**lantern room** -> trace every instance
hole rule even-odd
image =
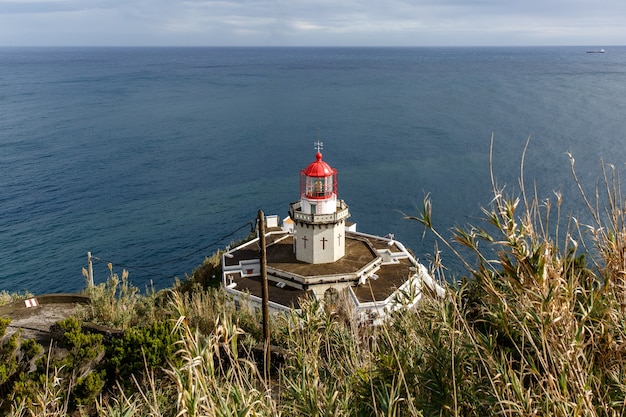
[[[303,211],[308,214],[327,214],[335,212],[336,208],[337,194],[337,170],[331,167],[322,160],[322,154],[318,151],[316,155],[316,160],[307,167],[301,171],[300,190]]]

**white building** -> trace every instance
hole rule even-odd
[[[356,225],[346,222],[350,215],[348,205],[337,197],[337,171],[322,160],[322,154],[318,151],[314,162],[301,171],[300,188],[300,200],[290,204],[288,217],[279,224],[278,216],[268,216],[266,220],[266,269],[269,286],[270,309],[287,310],[299,307],[299,300],[303,297],[314,297],[322,301],[336,298],[339,292],[346,291],[356,313],[362,318],[378,321],[395,309],[413,306],[420,300],[422,285],[427,285],[441,295],[445,292],[430,276],[424,266],[418,263],[405,247],[391,236],[382,237],[356,232]],[[256,238],[224,253],[222,260],[224,288],[238,300],[249,300],[254,303],[261,303],[262,285],[261,278],[260,239]]]

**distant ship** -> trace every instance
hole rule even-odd
[[[605,53],[605,50],[604,49],[600,49],[598,50],[588,50],[585,52],[590,53]]]

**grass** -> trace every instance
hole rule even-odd
[[[182,283],[173,289],[141,295],[128,283],[125,273],[120,280],[111,270],[110,281],[93,289],[95,302],[83,318],[135,329],[151,321],[169,321],[175,348],[171,357],[155,369],[144,356],[143,371],[132,376],[130,390],[119,381],[106,385],[90,413],[105,416],[521,416],[540,415],[569,416],[626,416],[626,209],[619,185],[619,175],[613,167],[603,166],[603,185],[590,194],[580,186],[581,194],[593,223],[580,225],[575,218],[561,213],[562,197],[556,193],[551,202],[527,191],[523,180],[523,159],[519,195],[507,195],[492,177],[494,199],[484,210],[484,223],[455,229],[450,240],[437,231],[432,221],[432,202],[426,197],[421,213],[406,218],[420,223],[461,259],[466,271],[459,277],[447,277],[441,259],[433,258],[432,274],[450,283],[444,299],[426,291],[418,309],[399,311],[379,327],[365,327],[355,320],[341,296],[333,307],[305,299],[301,311],[272,317],[272,344],[285,349],[284,363],[267,379],[253,349],[261,342],[260,314],[243,306],[239,310],[224,292],[206,284],[217,270],[217,258],[202,266],[199,283]],[[12,416],[41,415],[62,415],[64,405],[40,407],[52,398],[67,398],[69,394],[55,392],[55,385],[41,384],[39,402],[12,404]],[[572,172],[576,180],[573,157]]]
[[[595,224],[582,227],[573,219],[561,219],[560,209],[562,201],[558,195],[555,203],[526,194],[523,178],[520,182],[521,197],[506,196],[492,179],[494,198],[490,207],[484,210],[485,226],[454,230],[454,241],[474,254],[474,259],[463,259],[469,273],[466,279],[448,292],[448,297],[442,305],[431,308],[423,305],[422,312],[430,315],[422,326],[420,345],[428,348],[425,357],[438,374],[423,376],[426,397],[421,408],[426,410],[435,404],[432,413],[442,409],[453,415],[625,415],[626,329],[623,305],[624,295],[624,208],[615,173],[604,176],[607,205],[601,210],[600,192],[596,191],[596,201],[592,204],[580,187]],[[412,218],[432,230],[428,212]],[[432,207],[427,200],[423,207]],[[580,250],[592,246],[595,250]]]
[[[3,289],[0,293],[0,306],[3,306],[15,301],[27,299],[33,297],[33,294],[26,291],[21,293],[11,293]]]

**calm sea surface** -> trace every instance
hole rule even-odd
[[[183,278],[210,253],[247,234],[258,210],[285,217],[289,203],[298,199],[299,171],[314,159],[313,141],[324,141],[324,159],[339,170],[339,194],[348,204],[360,231],[376,234],[393,233],[426,263],[433,250],[433,238],[423,239],[420,225],[402,219],[402,213],[417,214],[425,193],[433,199],[435,225],[445,237],[452,226],[480,222],[480,207],[490,203],[489,140],[495,134],[494,169],[498,182],[515,192],[524,143],[532,137],[525,163],[526,183],[535,180],[541,196],[554,199],[553,191],[560,191],[573,215],[583,217],[584,209],[570,173],[567,150],[574,154],[579,175],[586,186],[593,187],[600,176],[600,159],[621,168],[626,160],[626,48],[610,47],[605,54],[585,54],[585,47],[545,48],[58,48],[0,49],[0,289],[41,293],[76,291],[85,287],[80,268],[86,266],[87,252],[113,263],[116,273],[128,267],[131,281],[142,289],[152,280],[157,288],[171,285],[176,277]],[[103,281],[109,273],[104,262],[95,263],[96,281]],[[456,263],[448,255],[443,261],[454,270]]]

